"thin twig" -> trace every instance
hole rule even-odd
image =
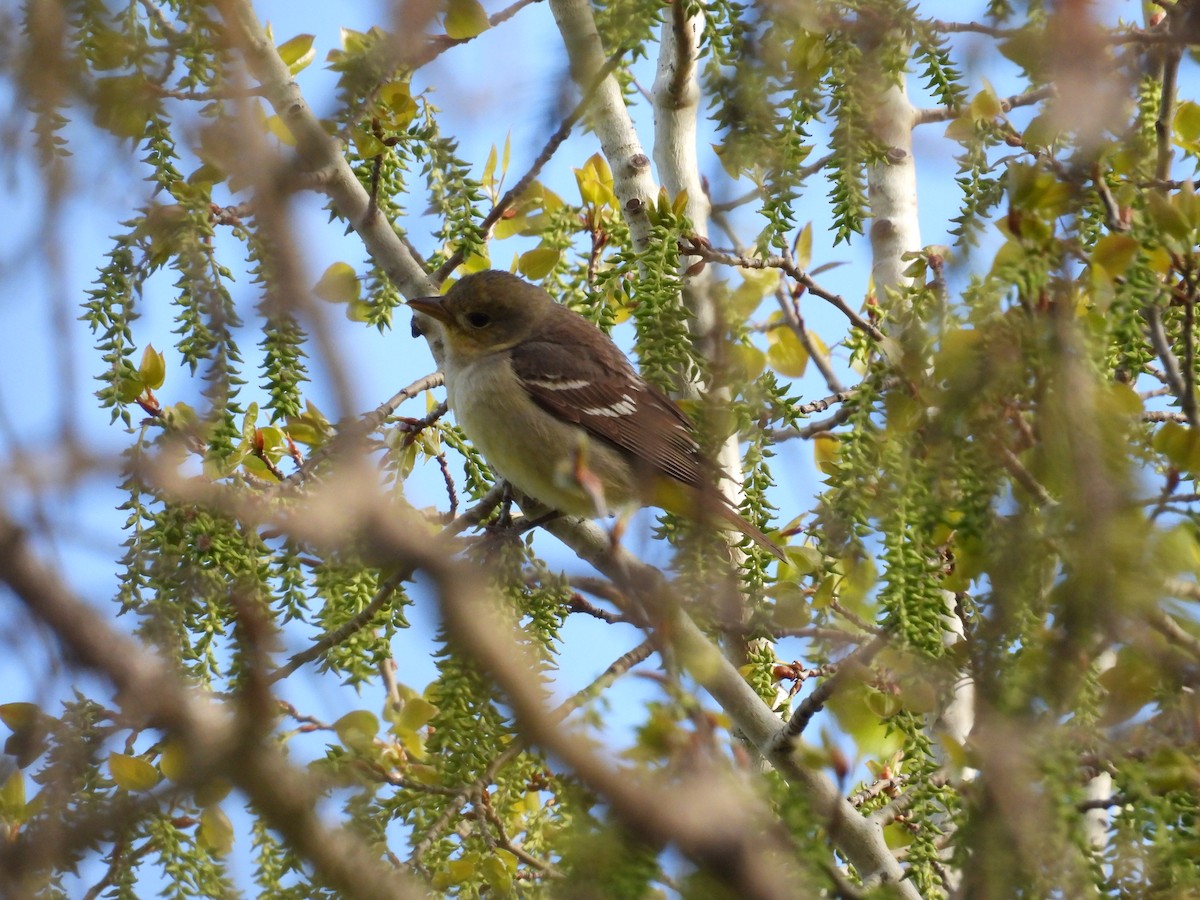
[[[357,421],[342,426],[336,435],[312,453],[301,467],[284,481],[277,490],[293,489],[299,487],[310,477],[317,466],[326,459],[378,430],[403,402],[413,398],[424,391],[440,386],[445,381],[441,372],[435,372],[420,378],[403,388],[373,411],[364,415]]]
[[[1056,88],[1052,85],[1047,85],[1000,99],[1000,105],[1003,113],[1016,108],[1032,105],[1056,95]],[[917,110],[914,115],[914,126],[919,125],[949,121],[960,117],[963,113],[963,108],[944,106]]]
[[[450,824],[454,817],[473,796],[478,796],[488,785],[492,784],[499,772],[528,747],[523,738],[518,737],[491,761],[481,776],[471,783],[462,787],[435,821],[431,824],[424,837],[415,844],[409,859],[410,864],[420,868],[420,859],[437,838]],[[559,721],[564,719],[596,693],[613,682],[651,654],[655,648],[651,640],[646,640],[616,660],[590,684],[576,693],[551,714]]]
[[[701,257],[707,261],[756,270],[779,269],[804,286],[808,292],[828,302],[844,314],[854,326],[863,331],[878,343],[885,338],[880,330],[853,310],[841,296],[825,289],[815,282],[809,274],[799,268],[789,259],[783,256],[753,257],[715,249],[698,237],[688,237],[680,240],[680,250],[683,255]]]
[[[846,390],[833,370],[828,358],[819,351],[812,339],[799,312],[798,307],[784,286],[781,281],[774,292],[782,313],[784,324],[793,332],[804,348],[810,360],[821,373],[831,391],[841,393]]]
[[[318,658],[330,649],[348,639],[366,625],[391,598],[399,585],[412,575],[412,568],[407,565],[387,578],[366,606],[339,627],[326,633],[314,641],[308,648],[293,655],[286,664],[273,671],[267,679],[272,683],[286,677],[304,665]],[[475,506],[451,522],[444,530],[445,536],[452,536],[477,524],[497,506],[503,494],[503,485],[496,485]]]
[[[881,635],[851,653],[837,664],[837,668],[833,675],[821,682],[798,706],[776,738],[777,742],[792,742],[799,738],[813,717],[844,684],[852,676],[856,677],[862,667],[868,666],[873,658],[889,643],[887,636]]]
[[[565,117],[529,169],[515,185],[505,193],[480,224],[480,232],[486,236],[504,214],[527,190],[585,113],[597,89],[615,69],[626,51],[621,48],[609,58],[597,74],[596,79],[569,114]],[[461,243],[432,276],[439,285],[460,265],[465,256],[466,248]]]

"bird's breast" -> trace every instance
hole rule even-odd
[[[496,472],[523,493],[562,512],[591,518],[597,514],[593,475],[603,487],[604,504],[608,513],[629,503],[633,495],[632,471],[616,449],[591,437],[583,427],[557,418],[536,404],[521,385],[506,355],[494,355],[459,365],[448,359],[446,383],[448,403],[465,435]]]

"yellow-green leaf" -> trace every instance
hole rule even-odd
[[[491,268],[491,262],[485,247],[478,252],[473,253],[465,259],[460,269],[463,274],[471,274],[486,270]],[[449,285],[443,285],[443,294],[449,287]]]
[[[969,115],[976,120],[992,120],[1003,111],[1000,101],[991,88],[980,91],[972,100],[969,107]]]
[[[158,770],[146,760],[131,755],[113,752],[109,754],[108,765],[110,773],[117,786],[126,791],[145,791],[151,789],[158,783],[160,776]]]
[[[502,240],[517,234],[525,233],[530,227],[530,220],[526,215],[518,213],[516,214],[502,216],[493,227],[492,234],[495,239]]]
[[[254,444],[257,417],[259,410],[257,402],[252,402],[247,409],[243,419],[242,430],[242,437],[245,442],[252,447]]]
[[[265,123],[268,131],[282,143],[288,146],[296,146],[296,141],[294,136],[278,115],[272,115],[266,118]]]
[[[809,360],[809,354],[797,335],[791,328],[785,325],[771,329],[768,333],[767,363],[775,370],[786,377],[798,378],[803,376]],[[782,313],[774,313],[770,319],[774,322],[782,322]]]
[[[389,82],[381,88],[379,94],[380,105],[390,113],[387,123],[394,130],[406,129],[415,117],[418,110],[417,104],[411,93],[411,87],[408,81],[403,80]],[[381,149],[369,155],[378,155],[385,147],[381,144]]]
[[[397,722],[398,726],[411,729],[415,731],[425,725],[437,714],[438,708],[422,697],[417,696],[412,698],[404,703]]]
[[[315,57],[314,34],[302,34],[294,37],[277,47],[277,51],[280,57],[288,67],[290,73],[294,75],[301,71],[309,65]]]
[[[360,298],[361,290],[361,284],[353,267],[344,262],[335,262],[326,269],[314,288],[314,293],[320,298],[333,303],[348,303]]]
[[[373,745],[375,735],[378,733],[380,725],[378,718],[368,710],[354,710],[344,715],[332,725],[342,743],[349,748],[362,751],[370,749]]]
[[[13,731],[28,727],[36,721],[40,714],[40,709],[36,704],[27,702],[11,702],[0,705],[0,722],[2,722]]]
[[[459,40],[468,39],[477,36],[490,27],[487,15],[482,6],[477,0],[449,0],[444,23],[448,37]]]
[[[687,205],[689,201],[689,194],[685,187],[678,192],[672,202],[672,212],[677,217],[681,217],[686,213]]]
[[[163,775],[171,781],[177,783],[183,780],[187,773],[186,752],[185,745],[180,741],[169,741],[164,747],[159,760],[159,767]]]
[[[973,140],[977,133],[977,121],[968,115],[964,115],[954,119],[949,122],[944,132],[944,136],[949,140],[964,143]]]
[[[840,443],[837,437],[831,433],[826,432],[814,436],[812,440],[815,460],[818,467],[824,474],[833,475],[838,469],[838,457],[840,450]]]
[[[729,362],[733,371],[737,373],[738,382],[746,382],[751,381],[759,376],[766,366],[767,357],[759,348],[747,343],[733,343],[728,348]]]
[[[749,269],[742,272],[742,282],[731,294],[728,301],[728,318],[732,321],[742,321],[750,317],[766,296],[774,292],[782,276],[778,269],[769,269],[755,270]]]
[[[1151,190],[1147,196],[1148,212],[1154,224],[1169,236],[1185,241],[1189,239],[1191,230],[1185,218],[1176,206],[1165,196],[1157,190]]]
[[[356,128],[351,130],[350,136],[356,150],[362,158],[371,158],[385,154],[389,149],[380,137],[373,132],[365,128]]]
[[[12,772],[0,787],[0,819],[19,821],[23,820],[26,807],[26,800],[24,776],[19,769]]]
[[[1191,428],[1176,422],[1165,422],[1152,439],[1153,448],[1164,455],[1174,467],[1193,475],[1200,473],[1200,442]]]
[[[494,182],[495,176],[495,171],[498,160],[498,153],[495,143],[490,148],[489,154],[485,163],[481,180],[484,185],[490,185]]]
[[[547,247],[538,247],[522,254],[519,259],[518,268],[522,275],[531,280],[540,280],[550,273],[558,262],[561,256],[561,251]]]
[[[811,263],[813,246],[813,230],[812,223],[808,222],[798,233],[793,247],[793,257],[796,267],[802,270],[807,269]]]
[[[1176,111],[1173,125],[1177,143],[1184,145],[1193,144],[1200,139],[1200,105],[1190,100],[1186,100],[1179,103]]]
[[[1136,257],[1140,244],[1135,238],[1124,234],[1108,234],[1097,241],[1091,257],[1092,261],[1099,266],[1111,277],[1116,277],[1121,275],[1125,272]]]
[[[139,368],[139,377],[144,387],[155,390],[161,387],[165,379],[165,355],[155,350],[151,344],[145,348]]]
[[[213,806],[223,800],[232,791],[232,784],[226,778],[216,777],[198,786],[194,793],[196,803],[202,807]]]
[[[582,199],[586,205],[598,208],[608,207],[615,208],[616,202],[613,190],[613,180],[611,171],[605,158],[597,152],[586,161],[583,167],[574,170]]]
[[[787,568],[780,570],[780,581],[804,576],[817,571],[822,564],[824,556],[818,548],[808,545],[800,545],[787,547],[785,551],[788,558]]]
[[[232,824],[227,816],[220,807],[214,806],[205,809],[201,815],[199,833],[200,843],[216,856],[225,856],[232,848],[234,840],[234,832]]]

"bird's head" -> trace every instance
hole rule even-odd
[[[447,344],[454,352],[472,354],[505,350],[527,339],[554,302],[545,291],[505,271],[489,270],[462,277],[443,297],[424,297],[411,299],[408,306],[440,323],[446,336]]]

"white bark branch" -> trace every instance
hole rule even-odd
[[[600,81],[595,90],[595,102],[587,119],[600,141],[602,150],[613,173],[614,191],[629,229],[634,249],[640,252],[646,249],[650,230],[647,205],[655,201],[657,192],[651,171],[650,159],[643,150],[617,81],[611,74]],[[573,77],[584,91],[596,82],[608,58],[595,23],[590,4],[585,0],[550,0],[550,7],[566,46]]]
[[[878,93],[871,124],[873,137],[887,149],[887,162],[867,169],[868,195],[872,222],[869,233],[872,252],[872,272],[876,293],[885,303],[889,292],[906,289],[910,280],[902,274],[908,266],[902,255],[921,249],[917,201],[917,185],[912,133],[916,114],[902,81],[900,87],[890,83]]]

